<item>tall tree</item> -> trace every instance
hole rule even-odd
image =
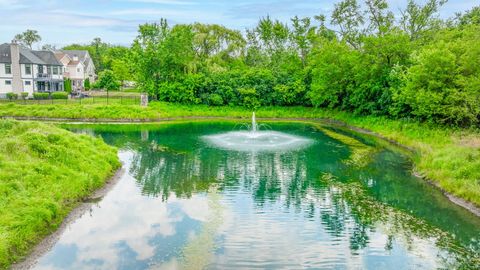
[[[355,48],[360,48],[360,39],[362,35],[362,30],[361,28],[364,22],[364,18],[360,9],[360,6],[356,0],[343,0],[335,5],[332,15],[331,23],[334,25],[339,27],[339,31],[342,37],[342,39]]]
[[[477,6],[469,10],[464,13],[465,14],[459,13],[456,14],[457,20],[459,25],[463,26],[468,25],[480,25],[480,6]]]
[[[435,15],[438,11],[440,7],[444,5],[448,0],[430,0],[423,6],[419,5],[413,0],[409,0],[406,9],[401,10],[401,17],[400,22],[403,29],[406,32],[410,35],[411,40],[416,40],[422,37],[422,34],[426,31],[432,28],[435,24]]]
[[[311,18],[307,17],[300,19],[296,16],[291,19],[293,28],[290,35],[292,42],[297,50],[302,62],[302,64],[305,68],[306,64],[306,61],[311,49],[312,42],[314,38],[315,34],[315,27],[311,27]]]
[[[16,40],[32,49],[32,46],[33,44],[42,40],[41,36],[38,33],[38,31],[29,29],[24,32],[15,36],[15,40]]]
[[[369,23],[368,30],[373,32],[379,35],[382,35],[389,30],[393,26],[394,20],[394,16],[392,12],[388,10],[388,4],[386,0],[366,0],[365,3],[367,8],[366,12],[369,18]]]

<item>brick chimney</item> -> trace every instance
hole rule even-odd
[[[17,42],[16,41],[12,41],[10,45],[11,63],[11,69],[13,78],[12,81],[12,85],[13,93],[19,93],[23,92],[23,85],[21,77],[20,55],[20,48]]]

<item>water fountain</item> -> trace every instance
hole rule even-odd
[[[235,131],[214,135],[204,136],[204,139],[211,144],[216,147],[230,150],[251,152],[288,150],[301,149],[312,143],[312,140],[302,137],[281,132],[265,130],[260,130],[256,120],[255,113],[253,113],[251,123],[249,130]]]

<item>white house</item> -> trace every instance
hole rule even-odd
[[[84,83],[87,78],[92,83],[96,80],[95,67],[91,57],[87,51],[77,50],[62,50],[55,52],[55,56],[58,61],[62,63],[64,72],[63,74],[65,78],[71,79],[72,83],[72,90],[75,91],[84,90]]]
[[[24,47],[14,42],[10,44],[6,43],[0,45],[0,97],[5,97],[7,93],[15,93],[19,94],[26,91],[30,96],[35,92],[44,92],[63,91],[63,83],[62,64],[56,58],[52,51],[35,51]]]

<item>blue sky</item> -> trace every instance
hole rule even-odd
[[[170,23],[188,23],[197,21],[205,23],[217,23],[241,30],[254,26],[259,18],[268,15],[286,22],[293,16],[311,16],[323,13],[329,15],[336,0],[238,0],[232,1],[210,0],[198,1],[190,0],[48,0],[0,0],[0,43],[11,41],[14,35],[28,29],[38,30],[43,38],[42,43],[54,44],[58,46],[73,43],[87,43],[96,37],[101,37],[105,41],[116,44],[128,45],[135,38],[138,25],[142,23],[157,21],[162,17],[167,18]],[[440,16],[446,18],[452,16],[455,12],[467,10],[479,4],[478,0],[450,0],[442,9]],[[407,0],[388,0],[392,10],[396,13],[406,4]],[[416,0],[422,3],[426,0]]]

